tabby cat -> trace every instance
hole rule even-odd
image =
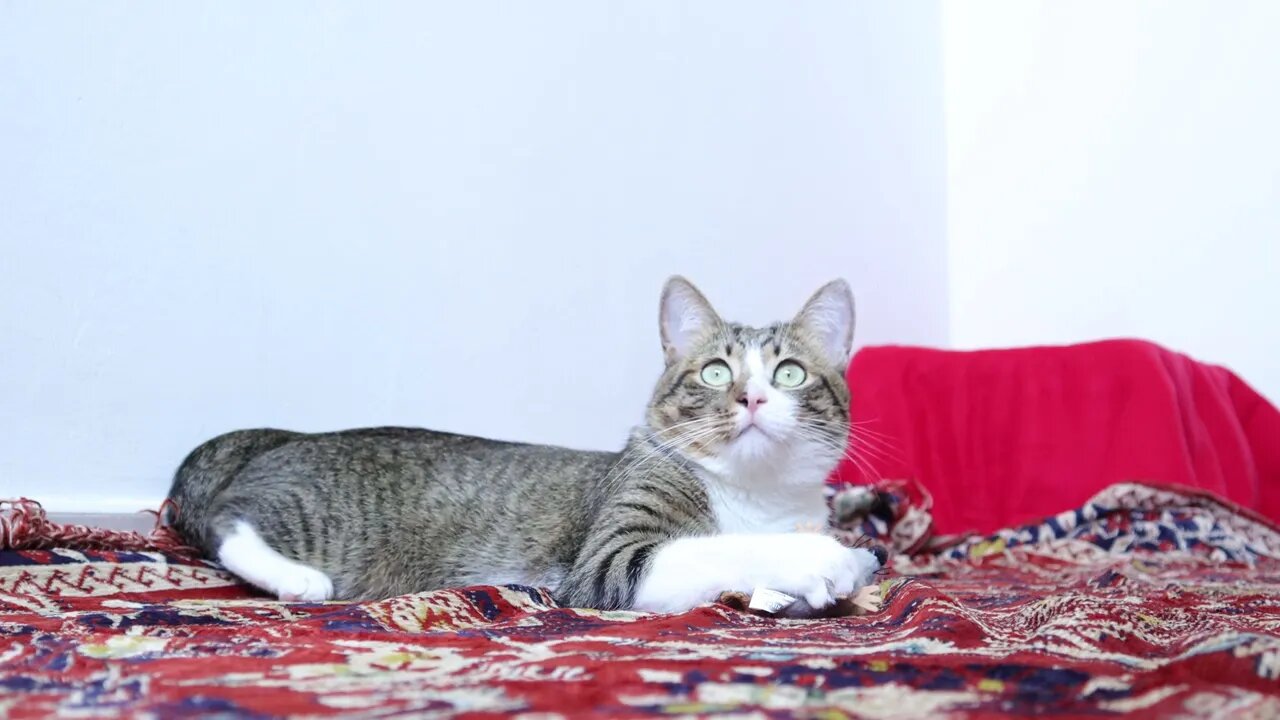
[[[590,452],[497,441],[419,429],[382,428],[311,434],[269,429],[243,430],[216,437],[192,451],[177,471],[170,493],[172,523],[185,537],[248,582],[285,600],[372,599],[453,586],[514,583],[549,587],[562,605],[678,612],[715,598],[723,591],[766,587],[788,593],[818,610],[868,582],[884,561],[882,554],[847,548],[825,534],[824,480],[846,450],[849,392],[842,375],[852,346],[854,302],[846,282],[835,280],[817,291],[792,321],[757,329],[723,321],[693,284],[676,276],[666,283],[660,302],[660,331],[665,364],[641,424],[620,453]]]

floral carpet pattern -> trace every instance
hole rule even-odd
[[[365,603],[284,603],[262,598],[210,563],[193,558],[161,528],[149,538],[48,524],[34,502],[9,503],[0,512],[0,717],[174,717],[600,716],[845,717],[1016,717],[1034,713],[1068,717],[1280,717],[1280,531],[1262,519],[1203,493],[1149,485],[1112,485],[1075,511],[987,536],[921,542],[920,532],[893,533],[900,520],[928,512],[890,489],[880,494],[878,510],[851,526],[898,548],[879,611],[861,616],[809,621],[765,618],[712,603],[675,616],[559,608],[544,590],[514,586],[445,590]]]

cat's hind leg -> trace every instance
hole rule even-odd
[[[250,524],[239,519],[232,526],[231,531],[222,537],[217,553],[217,559],[225,568],[256,587],[276,595],[279,599],[289,601],[326,601],[334,596],[333,582],[326,574],[314,568],[286,557],[270,547]]]

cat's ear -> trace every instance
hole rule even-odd
[[[855,318],[854,299],[848,284],[841,278],[825,284],[807,302],[792,324],[802,327],[818,341],[826,359],[835,367],[842,368],[847,364],[851,352]]]
[[[666,283],[662,293],[660,307],[660,330],[663,348],[667,361],[672,361],[687,354],[696,341],[722,324],[720,318],[702,293],[687,280],[679,276],[672,276]]]

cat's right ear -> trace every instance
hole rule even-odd
[[[667,362],[671,362],[687,354],[696,342],[721,324],[720,318],[701,292],[682,276],[672,276],[666,283],[662,293],[660,307],[660,330],[663,348]]]

